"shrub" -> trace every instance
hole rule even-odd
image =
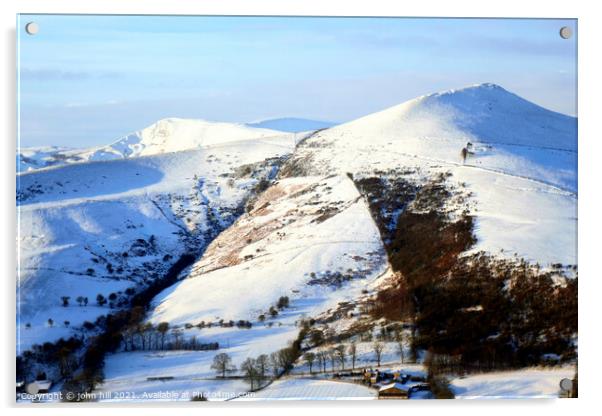
[[[289,300],[288,296],[281,296],[278,301],[277,306],[278,309],[283,309],[289,306]]]

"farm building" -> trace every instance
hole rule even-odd
[[[29,394],[33,394],[48,393],[52,385],[52,381],[48,380],[37,380],[27,385],[26,390]]]
[[[39,393],[48,393],[52,385],[52,381],[48,380],[40,380],[35,382],[37,384]]]
[[[381,386],[378,391],[378,395],[379,399],[408,399],[410,395],[409,390],[405,388],[402,384],[397,382],[394,382],[389,384]]]

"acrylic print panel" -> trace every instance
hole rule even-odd
[[[575,397],[577,393],[577,207],[576,20],[349,18],[41,15],[18,16],[18,90],[19,132],[17,158],[18,259],[17,282],[17,401],[65,401],[336,400]]]

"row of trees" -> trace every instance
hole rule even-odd
[[[118,293],[112,293],[107,297],[99,293],[96,297],[96,304],[101,307],[109,303],[112,308],[118,299]],[[89,301],[88,297],[82,296],[78,296],[75,300],[80,307],[88,305]],[[61,305],[64,307],[68,307],[70,304],[71,296],[61,296]]]
[[[220,353],[215,356],[212,363],[211,368],[216,371],[218,377],[225,378],[229,374],[239,372],[250,385],[251,390],[258,388],[270,378],[277,378],[291,369],[299,354],[299,350],[293,345],[268,355],[262,354],[255,358],[250,357],[244,360],[239,369],[233,364],[230,355],[226,353]]]
[[[275,352],[269,355],[263,354],[255,358],[250,357],[244,360],[238,369],[234,364],[229,354],[225,353],[220,353],[214,356],[211,368],[216,371],[217,377],[224,378],[231,374],[238,373],[249,383],[252,391],[260,387],[271,378],[276,378],[289,371],[299,356],[300,351],[294,344],[288,347]],[[328,350],[321,350],[315,353],[310,351],[303,354],[302,358],[308,366],[310,373],[313,373],[314,367],[318,366],[318,371],[325,373],[330,362],[331,371],[335,371],[337,366],[344,371],[348,362],[354,371],[359,353],[355,342],[348,345],[340,344]],[[380,366],[385,344],[381,342],[373,342],[372,349],[377,366]],[[398,351],[402,364],[404,360],[403,344],[399,339]]]
[[[292,346],[276,351],[269,355],[263,354],[255,358],[248,357],[241,365],[240,370],[244,375],[248,373],[249,376],[253,375],[255,369],[264,378],[270,371],[275,378],[291,369],[298,356],[298,351]],[[214,358],[211,368],[215,370],[218,377],[225,378],[227,374],[235,373],[239,370],[232,362],[230,355],[226,353],[219,353]]]
[[[287,347],[274,352],[269,355],[263,354],[255,358],[250,357],[245,360],[241,365],[240,371],[245,380],[250,384],[252,390],[259,388],[269,377],[270,372],[273,379],[278,378],[292,369],[295,362],[301,355],[302,351],[301,346],[302,342],[308,334],[311,324],[309,321],[301,321],[299,324],[300,329],[296,339]],[[211,368],[215,370],[218,377],[225,378],[227,374],[238,371],[236,367],[232,362],[231,357],[226,353],[219,353],[214,358]]]
[[[267,355],[263,354],[255,358],[248,358],[241,364],[240,371],[249,384],[252,390],[261,386],[261,385],[268,377],[268,373],[270,365],[269,359]],[[219,353],[214,358],[211,368],[217,372],[218,377],[225,378],[226,374],[236,372],[237,370],[236,366],[232,363],[231,357],[226,353]]]
[[[156,350],[215,350],[220,348],[217,342],[204,343],[199,341],[195,336],[188,338],[184,337],[183,329],[179,328],[171,328],[168,322],[162,322],[156,325],[149,322],[137,322],[126,327],[122,334],[122,346],[125,351],[130,351],[141,350],[145,351]]]
[[[346,370],[348,362],[351,366],[351,370],[355,370],[358,357],[357,343],[353,342],[347,346],[340,344],[330,349],[322,349],[315,353],[310,351],[303,354],[303,360],[307,365],[311,374],[313,372],[313,368],[317,365],[318,370],[325,373],[330,362],[331,371],[335,371],[337,367],[341,370]],[[374,356],[374,360],[377,366],[380,366],[385,348],[385,343],[377,341],[371,345]],[[403,338],[398,338],[396,345],[396,350],[399,356],[401,362],[403,365],[405,356]]]

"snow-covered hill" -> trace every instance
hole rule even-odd
[[[46,147],[41,147],[19,148],[17,154],[16,166],[17,172],[23,172],[61,164],[81,162],[82,160],[77,156],[77,152],[70,148],[53,146]]]
[[[132,157],[143,156],[221,145],[236,141],[253,140],[283,135],[281,132],[260,128],[255,128],[243,125],[228,123],[209,122],[203,120],[170,118],[161,120],[154,124],[144,129],[129,135],[108,146],[98,149],[91,155],[90,160],[103,160],[111,155],[119,157]]]
[[[366,172],[396,168],[418,168],[426,172],[451,172],[453,181],[465,184],[474,195],[478,243],[476,249],[520,256],[543,265],[558,262],[565,264],[576,264],[577,119],[544,109],[492,84],[484,84],[421,97],[388,109],[318,133],[296,151],[293,162],[306,174],[339,174],[347,172]],[[461,153],[465,147],[470,152],[464,162]]]
[[[254,140],[272,137],[282,137],[282,132],[240,124],[213,122],[203,120],[168,118],[159,121],[143,129],[128,135],[108,145],[85,149],[73,149],[52,147],[46,148],[27,148],[21,149],[17,156],[17,168],[19,172],[36,169],[73,163],[92,161],[102,161],[160,154],[223,145],[235,141]]]
[[[116,308],[127,298],[125,291],[152,281],[163,274],[178,257],[188,251],[199,251],[240,214],[244,202],[256,184],[273,176],[280,157],[293,151],[293,136],[285,134],[277,137],[234,141],[228,136],[226,142],[198,149],[108,161],[81,163],[17,174],[17,196],[19,227],[18,314],[18,343],[20,348],[66,336],[85,321],[94,321],[97,316],[109,313],[111,303]],[[115,297],[107,305],[98,306],[96,300],[98,294]],[[77,297],[88,298],[88,304],[79,307]],[[69,297],[68,306],[62,306],[62,296]]]

